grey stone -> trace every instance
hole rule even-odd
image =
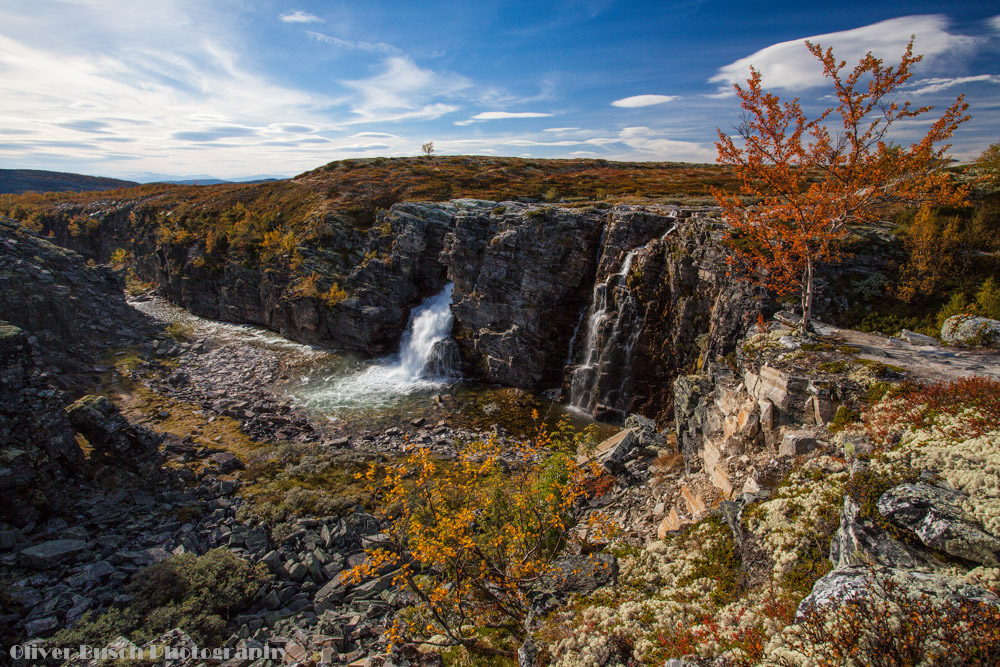
[[[821,608],[842,602],[856,596],[872,595],[881,588],[875,578],[891,578],[895,584],[899,585],[903,594],[914,596],[925,594],[935,600],[958,602],[967,600],[1000,606],[1000,598],[981,587],[966,583],[964,579],[944,574],[923,572],[915,570],[866,565],[855,565],[835,569],[817,581],[811,592],[799,605],[797,614],[800,618],[807,610]]]
[[[929,555],[914,549],[897,540],[877,526],[871,520],[860,515],[860,508],[852,498],[845,497],[839,527],[831,542],[830,559],[837,569],[870,562],[891,567],[935,569],[945,565]]]
[[[286,565],[286,570],[290,578],[295,581],[302,581],[309,572],[309,567],[300,562],[296,562],[290,565]]]
[[[344,598],[345,592],[345,587],[336,577],[320,589],[314,597],[314,607],[317,613],[321,613],[334,607],[340,603]]]
[[[639,439],[635,429],[626,429],[598,444],[592,453],[579,454],[577,462],[584,463],[592,460],[602,465],[612,472],[621,472],[625,462],[636,450],[639,445]]]
[[[919,346],[939,346],[940,344],[938,340],[933,337],[917,333],[904,329],[900,332],[900,337],[912,345]]]
[[[818,442],[813,433],[808,431],[791,431],[784,434],[779,449],[780,456],[792,456],[801,455],[813,450],[818,446]]]
[[[50,616],[31,621],[25,624],[25,632],[28,637],[33,637],[47,633],[58,628],[60,624],[57,616]]]
[[[280,552],[273,550],[267,553],[261,560],[261,562],[265,563],[272,573],[277,574],[283,571],[283,562]]]
[[[964,496],[958,492],[924,482],[896,486],[882,495],[878,502],[878,509],[881,514],[897,525],[913,531],[925,545],[962,559],[991,567],[1000,567],[1000,540],[985,531],[962,510],[961,503]]]
[[[21,551],[18,555],[22,565],[35,569],[49,569],[69,560],[73,557],[85,551],[88,547],[87,542],[80,540],[52,540],[29,547]]]
[[[239,470],[245,469],[245,465],[233,454],[229,452],[221,452],[210,455],[209,460],[218,466],[220,474],[227,474]]]

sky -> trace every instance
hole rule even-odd
[[[751,64],[762,72],[764,86],[784,98],[796,97],[814,114],[830,102],[830,89],[804,39],[833,47],[836,57],[855,63],[869,50],[889,64],[898,62],[911,35],[923,59],[901,92],[902,98],[942,110],[964,93],[973,118],[953,136],[951,156],[968,161],[1000,137],[1000,6],[994,1],[829,2],[672,0],[637,2],[602,0],[498,1],[492,0],[414,1],[64,0],[4,0],[0,5],[0,167],[58,170],[124,178],[290,176],[341,158],[420,155],[421,145],[432,140],[436,154],[715,162],[717,131],[733,132],[741,111],[732,84],[745,81]],[[893,138],[901,143],[918,138],[926,121],[901,122]]]

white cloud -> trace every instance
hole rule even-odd
[[[913,94],[926,94],[938,92],[955,86],[979,82],[1000,84],[1000,76],[996,75],[976,75],[972,76],[949,78],[931,78],[918,80],[908,86],[916,89],[907,91]]]
[[[285,174],[330,160],[341,144],[357,143],[357,139],[336,138],[342,125],[328,113],[343,100],[279,84],[246,66],[242,49],[245,42],[212,7],[183,0],[165,0],[145,8],[128,2],[68,3],[61,7],[61,19],[53,22],[48,12],[0,7],[0,66],[4,70],[0,87],[0,125],[11,132],[0,146],[0,162],[21,167],[52,168],[118,175],[148,171],[163,173],[211,172],[223,176],[246,174],[247,165],[259,163],[280,164]],[[335,138],[318,137],[319,133],[333,134]]]
[[[848,63],[856,63],[869,51],[890,65],[898,62],[911,36],[916,35],[914,50],[929,59],[971,44],[973,38],[947,32],[948,18],[940,15],[920,15],[896,18],[850,30],[813,36],[772,45],[723,67],[708,81],[724,85],[724,90],[730,90],[733,83],[745,84],[751,65],[760,72],[767,87],[791,90],[803,90],[824,84],[824,78],[820,62],[809,53],[804,43],[807,39],[825,48],[832,47],[835,57]]]
[[[351,135],[352,138],[361,138],[365,137],[372,138],[399,138],[398,135],[380,132],[362,132]]]
[[[306,34],[312,39],[324,43],[350,50],[358,50],[367,52],[382,53],[396,55],[401,53],[399,49],[392,45],[380,42],[354,42],[317,32],[313,31],[306,31]]]
[[[626,127],[621,130],[618,137],[618,141],[632,149],[631,153],[623,157],[630,159],[711,163],[715,162],[717,158],[717,152],[714,147],[710,148],[701,143],[695,142],[671,139],[662,131],[656,131],[646,127]]]
[[[340,82],[345,86],[355,91],[357,96],[351,109],[362,120],[369,122],[408,119],[432,119],[457,110],[452,104],[430,102],[433,98],[454,96],[472,85],[470,81],[459,75],[448,73],[440,73],[418,67],[410,58],[403,56],[394,56],[383,61],[383,72],[367,79]]]
[[[1000,32],[1000,15],[988,19],[988,22],[995,31]]]
[[[565,132],[578,131],[582,128],[576,127],[558,127],[554,128],[548,128],[541,131],[546,132],[554,132],[560,133]]]
[[[550,117],[554,115],[550,113],[532,112],[513,112],[491,111],[489,112],[482,112],[473,116],[470,120],[478,120],[483,121],[488,120],[509,119]]]
[[[316,15],[299,10],[289,12],[285,12],[278,17],[282,22],[291,23],[306,23],[323,22],[323,20]]]
[[[654,94],[643,94],[624,98],[611,102],[612,106],[624,108],[633,108],[650,106],[665,103],[677,99],[677,96],[662,95]]]

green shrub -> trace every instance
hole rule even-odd
[[[836,412],[833,420],[829,428],[830,432],[834,433],[844,429],[849,425],[860,421],[860,414],[858,411],[851,409],[846,406],[839,406]]]
[[[177,341],[182,341],[192,338],[194,330],[192,325],[179,321],[177,322],[173,322],[167,325],[164,332],[170,337]]]
[[[984,281],[976,295],[976,313],[981,316],[996,320],[1000,320],[1000,288],[991,276]]]
[[[252,565],[225,548],[217,548],[200,557],[189,554],[171,557],[143,569],[135,574],[127,589],[135,601],[125,609],[111,609],[97,617],[88,612],[74,628],[61,631],[52,638],[53,645],[62,646],[105,643],[120,635],[127,636],[135,642],[144,642],[170,629],[181,628],[201,646],[220,645],[228,637],[227,623],[231,617],[251,603],[262,586],[270,577],[263,564]]]
[[[969,305],[963,292],[955,292],[937,314],[936,319],[938,333],[947,319],[955,315],[965,314],[969,310]]]

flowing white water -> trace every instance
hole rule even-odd
[[[340,373],[320,378],[314,377],[306,378],[297,393],[308,406],[326,410],[387,407],[402,397],[421,392],[434,390],[458,378],[457,371],[452,364],[457,356],[453,341],[447,340],[454,322],[450,307],[453,287],[450,282],[439,294],[428,298],[411,313],[410,322],[401,340],[400,351],[397,355],[346,373]]]
[[[608,275],[605,281],[595,283],[589,314],[580,365],[572,369],[570,379],[570,407],[589,413],[599,402],[611,408],[622,410],[627,409],[627,394],[631,373],[631,358],[641,327],[636,325],[641,317],[640,309],[628,286],[628,276],[640,247],[626,253],[618,272]],[[603,376],[616,369],[621,373],[621,382],[613,387],[599,386],[606,382]]]

